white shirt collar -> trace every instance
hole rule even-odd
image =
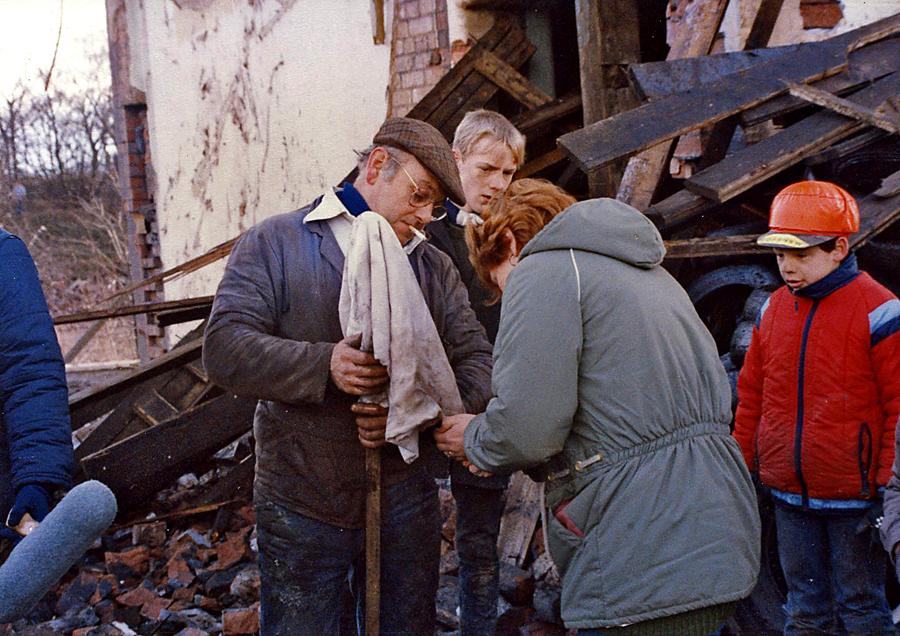
[[[460,209],[457,214],[456,219],[456,223],[460,226],[464,227],[467,225],[480,225],[484,223],[484,220],[477,212]]]
[[[325,191],[318,206],[307,214],[304,218],[304,223],[319,221],[328,221],[341,249],[345,254],[349,245],[349,232],[342,231],[346,226],[346,221],[353,222],[355,218],[340,201],[332,188]],[[411,254],[424,239],[415,235],[411,240],[402,247],[407,255]]]

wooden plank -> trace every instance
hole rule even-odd
[[[513,67],[489,51],[485,51],[475,62],[475,69],[527,108],[532,109],[545,105],[553,101],[551,97],[533,84]]]
[[[156,323],[161,327],[197,320],[204,320],[208,318],[211,312],[212,304],[208,305],[198,305],[194,307],[168,310],[160,312],[156,314]]]
[[[850,243],[853,248],[859,248],[880,232],[888,227],[900,218],[900,193],[890,197],[883,197],[875,193],[872,193],[859,202],[860,216],[860,230],[851,237]]]
[[[517,472],[511,478],[507,493],[507,498],[498,536],[498,556],[501,562],[506,562],[521,567],[527,555],[533,534],[540,515],[540,495],[542,486],[534,482],[523,473]]]
[[[900,134],[900,123],[891,120],[872,109],[842,98],[814,87],[787,82],[790,94],[849,118],[856,119],[894,134]]]
[[[801,44],[745,51],[740,51],[672,60],[643,63],[629,66],[629,71],[635,86],[643,100],[652,100],[687,91],[700,85],[718,81],[728,75],[748,69],[761,62],[776,58],[786,53],[796,52],[799,48],[813,46],[809,44]]]
[[[858,49],[850,53],[847,70],[841,73],[814,83],[816,87],[838,95],[844,95],[879,78],[898,70],[900,55],[900,38],[893,37]],[[807,106],[806,102],[787,94],[776,97],[742,112],[741,121],[743,126],[752,126],[775,117],[789,114]]]
[[[846,67],[848,50],[900,30],[900,14],[800,50],[795,54],[783,56],[761,63],[747,70],[730,75],[715,83],[701,86],[684,94],[668,96],[562,136],[558,141],[585,172],[699,127],[718,121],[785,91],[784,81],[808,81],[834,74]]]
[[[440,112],[434,114],[433,118],[435,125],[443,131],[453,132],[467,112],[484,106],[499,90],[496,85],[476,72],[470,78],[474,82],[469,86],[463,85],[460,90],[444,103]],[[534,46],[526,39],[522,29],[514,28],[496,48],[493,53],[517,69],[528,60],[535,50]]]
[[[84,390],[71,396],[69,400],[70,413],[73,430],[113,409],[120,401],[128,397],[132,390],[141,384],[188,362],[201,358],[202,338],[198,337],[194,340],[178,347],[129,373],[113,383]]]
[[[873,193],[876,197],[887,198],[900,194],[900,171],[897,171],[882,180],[880,187]]]
[[[756,241],[758,234],[722,237],[699,238],[664,241],[666,249],[665,259],[693,258],[719,256],[730,256],[760,254],[766,254],[770,249],[757,246]]]
[[[879,129],[868,129],[861,133],[851,137],[845,141],[835,144],[823,151],[813,154],[805,159],[804,165],[809,166],[814,166],[845,157],[858,151],[886,137],[888,133]]]
[[[708,53],[714,41],[727,5],[728,0],[711,0],[707,2],[693,2],[687,6],[680,20],[675,27],[675,33],[667,59],[676,59],[704,55]],[[631,205],[640,210],[646,209],[650,204],[654,194],[668,166],[673,150],[674,140],[669,140],[651,147],[630,158],[625,169],[616,195],[617,199]]]
[[[214,296],[205,296],[171,301],[143,303],[103,310],[85,311],[53,317],[54,324],[67,324],[88,321],[98,319],[105,319],[126,316],[143,313],[152,313],[166,310],[192,308],[203,306],[211,306]]]
[[[581,99],[580,94],[573,94],[553,101],[545,105],[523,113],[510,120],[527,138],[537,134],[539,130],[549,126],[556,121],[565,117],[578,113],[581,109]]]
[[[104,482],[116,495],[121,507],[130,509],[150,497],[177,477],[195,467],[198,462],[204,460],[251,428],[256,401],[231,395],[223,395],[167,421],[84,458],[80,464],[88,477]]]
[[[827,111],[815,114],[765,139],[734,154],[693,176],[685,182],[685,188],[718,202],[724,202],[745,191],[775,174],[801,161],[806,157],[862,129],[863,123]],[[900,93],[900,73],[896,73],[859,92],[854,97],[858,105],[864,108],[873,108]]]
[[[516,179],[527,178],[549,167],[567,159],[567,155],[559,148],[555,148],[550,151],[528,162],[517,171],[514,177]]]
[[[700,238],[665,241],[667,259],[691,258],[717,256],[733,256],[765,253],[769,250],[756,245],[757,235],[740,235],[739,236]],[[860,230],[851,236],[850,243],[853,248],[860,247],[900,218],[900,193],[885,199],[873,193],[869,195],[859,202],[860,214]]]
[[[474,63],[482,50],[493,50],[506,35],[513,26],[512,19],[502,17],[497,20],[494,25],[457,63],[453,68],[440,79],[437,83],[409,112],[407,116],[413,118],[431,122],[430,117],[459,86],[474,69]]]
[[[715,202],[705,197],[683,189],[649,207],[644,213],[661,231],[669,229],[694,217],[716,206]]]
[[[762,48],[767,46],[782,8],[784,0],[762,0],[758,8],[749,34],[743,46],[744,49],[751,49]]]
[[[453,129],[449,127],[446,123],[461,106],[467,102],[478,89],[486,85],[492,88],[495,93],[497,89],[495,85],[477,72],[474,67],[476,61],[484,52],[489,50],[509,63],[516,66],[509,58],[510,54],[524,38],[522,30],[510,22],[501,39],[492,47],[485,46],[479,43],[469,51],[451,72],[462,65],[464,59],[471,56],[468,69],[462,69],[467,73],[461,79],[458,84],[429,115],[427,121],[442,131],[445,135],[452,136]]]
[[[576,0],[576,29],[578,36],[579,65],[584,125],[590,125],[633,107],[639,102],[627,83],[610,81],[616,79],[606,70],[615,65],[639,62],[641,53],[640,40],[639,2],[635,0]],[[591,196],[615,196],[625,165],[605,165],[599,170],[588,172],[589,189]]]

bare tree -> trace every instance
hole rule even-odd
[[[15,232],[28,242],[38,264],[51,306],[68,309],[86,306],[95,293],[86,294],[84,290],[102,287],[104,293],[127,281],[127,232],[116,183],[111,88],[105,67],[108,59],[105,49],[88,52],[93,71],[72,81],[55,72],[46,90],[32,90],[21,84],[7,97],[0,101],[0,224]],[[14,184],[28,192],[24,204],[17,207],[10,195]]]

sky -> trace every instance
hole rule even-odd
[[[61,81],[87,72],[90,67],[86,59],[86,52],[106,45],[106,23],[105,0],[0,0],[0,99],[8,98],[19,79],[34,90],[43,90],[43,83],[39,78],[39,72],[50,68],[62,16],[62,32],[54,73]]]

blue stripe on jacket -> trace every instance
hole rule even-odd
[[[892,299],[887,301],[868,314],[870,327],[871,345],[873,347],[886,338],[900,330],[900,300],[896,299]]]

